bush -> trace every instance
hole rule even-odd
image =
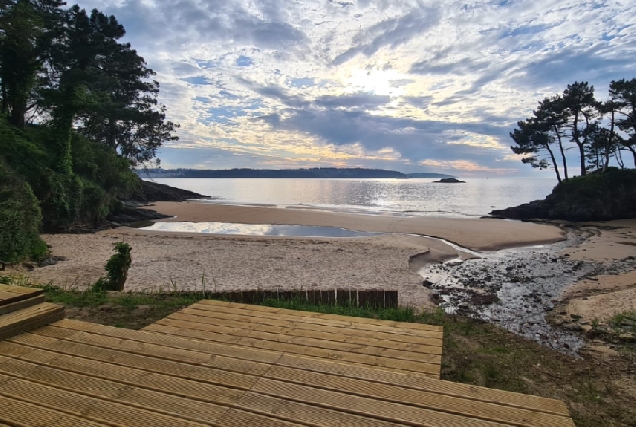
[[[604,173],[594,173],[564,181],[557,185],[547,200],[550,204],[550,217],[579,221],[607,220],[636,217],[636,170],[621,170],[612,168]]]
[[[38,202],[30,188],[29,184],[18,178],[0,160],[0,260],[7,262],[16,262],[28,258],[38,260],[45,257],[48,251],[46,245],[39,237],[39,228],[41,224],[41,213]]]
[[[100,278],[93,287],[93,291],[122,291],[124,287],[127,278],[127,274],[132,262],[131,253],[131,247],[127,243],[119,242],[114,244],[113,250],[116,252],[108,261],[105,266],[107,274],[106,278]]]

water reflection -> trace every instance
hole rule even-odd
[[[303,206],[323,209],[347,211],[365,211],[369,213],[407,213],[415,215],[450,216],[484,216],[493,209],[500,209],[543,198],[548,194],[555,184],[551,179],[534,178],[530,179],[467,179],[467,183],[459,185],[433,183],[431,179],[411,179],[407,180],[385,179],[218,179],[193,178],[165,178],[154,181],[216,197],[211,203],[242,204],[267,204],[277,206]]]
[[[247,224],[214,222],[158,222],[148,227],[142,227],[143,230],[216,234],[259,236],[282,236],[305,237],[333,237],[338,238],[375,236],[382,233],[375,233],[356,231],[334,227],[286,225]]]

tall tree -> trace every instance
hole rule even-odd
[[[37,74],[41,70],[47,50],[50,46],[49,31],[58,22],[62,11],[59,7],[66,3],[56,0],[41,0],[37,1],[29,0],[2,0],[0,4],[0,78],[2,82],[2,113],[9,113],[12,124],[18,127],[24,127],[26,123],[25,119],[37,80]]]
[[[515,154],[524,155],[522,162],[540,170],[552,168],[555,172],[558,181],[561,182],[562,180],[557,161],[551,146],[554,142],[554,138],[551,133],[550,125],[535,118],[530,118],[525,121],[520,121],[517,123],[518,129],[514,129],[510,136],[514,140],[517,145],[510,147]]]
[[[92,86],[95,92],[101,94],[103,100],[83,114],[83,125],[79,130],[92,139],[107,145],[136,165],[154,158],[157,150],[164,142],[179,139],[172,133],[179,126],[165,119],[165,107],[158,104],[159,83],[152,79],[154,72],[129,44],[122,44],[112,51],[102,71],[103,77],[97,84]]]
[[[549,134],[552,136],[551,141],[557,143],[559,150],[564,173],[564,177],[567,182],[569,178],[567,159],[565,152],[564,139],[566,136],[565,131],[565,127],[568,121],[567,112],[564,106],[564,99],[558,95],[550,98],[546,98],[539,103],[539,107],[534,113],[537,121],[543,124]]]
[[[52,140],[58,154],[55,164],[58,172],[70,175],[72,170],[71,147],[71,133],[74,122],[80,113],[99,101],[100,94],[91,90],[104,76],[103,71],[112,52],[118,48],[117,40],[124,36],[125,30],[117,21],[114,16],[107,16],[95,9],[88,15],[85,10],[76,5],[68,10],[64,21],[64,25],[58,28],[56,38],[57,42],[53,47],[50,59],[55,81],[52,87],[45,92],[45,98],[52,110],[52,125],[55,130]]]
[[[632,153],[634,161],[634,165],[636,168],[636,78],[629,80],[622,79],[617,81],[610,82],[610,96],[614,102],[618,104],[619,110],[617,114],[621,117],[616,120],[616,124],[620,130],[626,133],[628,137],[621,141],[621,145]]]
[[[596,116],[595,106],[596,102],[594,95],[594,87],[585,82],[575,82],[574,84],[568,85],[562,96],[564,108],[567,112],[569,133],[572,141],[578,147],[580,156],[580,173],[582,176],[586,174],[586,146],[589,142],[589,139],[594,128],[594,123]]]

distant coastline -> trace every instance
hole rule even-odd
[[[238,169],[216,170],[186,169],[148,169],[135,171],[141,178],[403,178],[452,178],[452,175],[433,173],[404,173],[392,170],[357,168],[311,168],[307,169]]]

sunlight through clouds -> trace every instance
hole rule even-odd
[[[297,167],[325,165],[380,167],[412,172],[454,170],[486,174],[534,174],[511,153],[509,133],[517,121],[528,116],[541,98],[560,92],[574,80],[585,80],[595,85],[599,98],[605,97],[609,80],[636,77],[632,58],[636,57],[636,16],[629,1],[584,2],[567,0],[497,2],[484,0],[436,2],[431,0],[377,1],[269,0],[181,1],[88,0],[79,2],[85,8],[96,7],[115,16],[128,29],[126,38],[156,72],[161,85],[160,101],[168,107],[169,118],[181,124],[179,142],[169,144],[160,151],[164,167],[187,167],[204,163],[208,168],[263,167],[277,163]]]

